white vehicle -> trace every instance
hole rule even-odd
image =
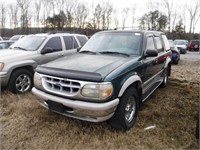
[[[16,41],[15,43],[10,46],[10,49],[1,50],[0,57],[0,85],[3,87],[7,87],[11,92],[16,93],[22,93],[30,91],[33,85],[33,78],[34,70],[37,66],[54,60],[63,56],[67,56],[77,52],[78,49],[83,46],[88,39],[85,35],[64,33],[57,34],[41,34],[29,35],[20,40]]]

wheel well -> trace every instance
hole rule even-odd
[[[142,105],[142,86],[140,81],[137,81],[135,82],[130,85],[129,86],[129,87],[128,86],[126,90],[129,88],[134,87],[137,91],[138,92],[138,96],[139,100],[138,102],[139,106],[138,104],[139,108],[140,109]]]
[[[168,76],[171,76],[171,61],[168,65]]]
[[[10,83],[10,79],[14,71],[21,69],[24,69],[30,71],[31,74],[34,74],[34,70],[32,66],[23,66],[21,67],[20,67],[13,69],[10,75],[9,81]]]
[[[24,66],[16,68],[12,71],[11,75],[15,70],[21,69],[24,69],[30,71],[33,75],[34,71],[34,70],[32,66]]]

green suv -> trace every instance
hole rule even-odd
[[[108,121],[112,127],[119,129],[126,130],[131,128],[135,122],[138,112],[141,107],[143,102],[160,86],[166,86],[171,69],[171,53],[169,44],[166,36],[164,33],[155,31],[112,30],[110,31],[104,31],[97,33],[91,37],[78,53],[70,56],[61,58],[36,68],[36,72],[34,76],[34,83],[35,87],[31,90],[35,95],[39,97],[39,101],[41,105],[51,110],[60,114],[79,119],[94,122]]]

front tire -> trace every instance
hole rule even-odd
[[[12,73],[9,83],[8,87],[8,91],[9,90],[14,93],[24,93],[30,91],[33,86],[33,75],[30,71],[23,69],[18,69],[16,70]]]
[[[125,130],[127,130],[131,128],[134,124],[135,123],[138,111],[138,93],[136,89],[133,87],[129,87],[131,88],[128,88],[120,99],[120,102],[116,110],[114,115],[113,116],[109,121],[110,125],[116,129]]]

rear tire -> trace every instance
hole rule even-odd
[[[18,69],[16,70],[12,73],[9,83],[8,87],[8,91],[9,90],[14,93],[24,93],[30,91],[33,86],[33,75],[30,71],[23,69]]]
[[[125,130],[123,131],[130,129],[134,124],[135,123],[138,111],[138,93],[134,87],[129,87],[131,88],[128,88],[120,99],[120,103],[119,103],[114,115],[113,116],[109,121],[108,121],[111,126],[116,129]]]
[[[161,84],[161,87],[166,87],[168,83],[168,77],[169,71],[167,66],[164,70],[163,75],[163,80]]]

